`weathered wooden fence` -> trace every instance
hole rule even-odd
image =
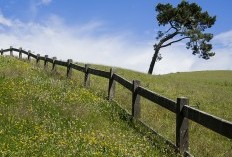
[[[155,103],[172,112],[176,114],[176,143],[174,144],[168,140],[165,139],[168,143],[172,145],[178,152],[185,156],[190,156],[189,149],[189,133],[188,120],[191,120],[205,127],[230,139],[232,139],[232,122],[230,122],[212,115],[189,106],[189,100],[186,98],[179,98],[175,101],[171,100],[145,88],[140,85],[140,81],[134,80],[131,82],[127,80],[119,75],[115,73],[115,69],[111,68],[109,72],[91,68],[89,64],[87,64],[83,67],[73,63],[71,59],[68,59],[67,62],[63,61],[59,61],[56,57],[50,58],[46,54],[43,58],[40,54],[35,55],[30,51],[26,51],[21,48],[18,49],[11,47],[8,49],[0,50],[1,56],[6,52],[10,52],[10,56],[13,56],[13,51],[18,52],[19,54],[19,59],[22,59],[22,54],[27,55],[27,59],[30,61],[33,57],[36,61],[36,65],[40,64],[40,60],[44,61],[44,68],[48,71],[48,63],[52,63],[52,71],[55,71],[57,65],[67,67],[67,76],[69,79],[72,75],[72,69],[80,71],[84,73],[84,86],[86,87],[90,86],[90,74],[109,79],[108,94],[108,100],[113,100],[115,93],[115,86],[117,82],[123,86],[127,89],[132,92],[132,109],[131,114],[135,119],[140,121],[139,119],[141,115],[140,108],[140,98],[141,96]]]

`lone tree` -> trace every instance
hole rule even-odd
[[[216,16],[211,17],[207,11],[203,12],[201,7],[195,3],[190,3],[186,1],[183,1],[175,7],[170,4],[161,4],[159,3],[156,7],[156,11],[158,12],[157,16],[157,20],[160,26],[167,28],[165,31],[158,31],[157,37],[158,43],[154,45],[154,54],[149,69],[148,74],[152,74],[155,63],[156,62],[162,59],[160,52],[160,49],[166,47],[183,40],[187,40],[186,43],[186,48],[192,50],[192,55],[199,55],[199,57],[206,60],[215,55],[215,53],[211,52],[212,46],[209,42],[213,38],[213,34],[209,33],[203,33],[206,29],[211,27],[216,22]]]

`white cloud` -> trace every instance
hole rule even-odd
[[[231,51],[232,47],[232,29],[231,31],[225,32],[222,33],[214,37],[213,42],[219,47],[223,47],[230,48]]]
[[[0,25],[8,26],[8,27],[12,26],[12,21],[4,17],[0,11]]]
[[[114,33],[113,35],[110,34],[94,35],[95,30],[100,29],[102,25],[100,22],[90,22],[90,23],[70,28],[63,23],[63,20],[56,16],[51,16],[44,24],[38,23],[25,23],[23,24],[19,22],[0,34],[0,38],[3,39],[0,46],[5,49],[11,45],[15,47],[22,47],[33,50],[37,53],[46,54],[50,56],[57,56],[58,58],[66,60],[66,59],[71,58],[75,60],[75,61],[92,63],[103,64],[114,66],[118,66],[133,69],[133,67],[137,67],[136,70],[143,71],[144,67],[143,61],[149,56],[152,52],[151,45],[144,44],[140,45],[133,44],[130,40],[130,35],[126,34],[118,34]]]
[[[97,21],[93,21],[86,24],[69,27],[65,24],[64,20],[59,17],[54,15],[50,17],[42,23],[28,22],[30,23],[22,23],[21,21],[8,19],[0,14],[0,19],[4,19],[6,21],[10,21],[7,25],[8,29],[0,30],[0,37],[1,39],[0,48],[7,48],[11,45],[15,47],[22,47],[27,50],[31,50],[42,55],[48,54],[51,57],[55,56],[59,59],[65,60],[71,58],[75,61],[80,62],[100,64],[122,67],[143,72],[147,72],[153,53],[152,41],[145,43],[137,43],[133,35],[124,32],[106,33],[101,33],[101,35],[96,35],[96,31],[104,28],[104,23]],[[216,51],[216,56],[207,61],[204,60],[192,55],[191,52],[186,49],[184,43],[179,43],[161,50],[163,57],[161,61],[156,64],[155,69],[155,74],[161,74],[182,71],[205,70],[213,70],[232,69],[231,63],[232,57],[232,53],[230,44],[232,40],[230,37],[231,32],[226,32],[215,37],[214,43],[216,46],[215,53]]]
[[[45,5],[47,5],[51,3],[53,1],[51,0],[41,0],[41,3]]]

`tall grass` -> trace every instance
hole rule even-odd
[[[190,105],[201,110],[217,116],[227,120],[232,121],[232,96],[231,98],[232,90],[232,71],[206,71],[202,72],[180,73],[153,76],[124,69],[118,68],[116,73],[131,81],[134,79],[140,80],[142,85],[143,86],[162,95],[174,100],[178,97],[184,96],[190,99]],[[190,121],[190,152],[196,156],[232,156],[232,141],[205,128],[200,125]],[[148,124],[162,135],[175,142],[175,115],[153,103],[142,98],[141,103],[142,115],[141,120]],[[52,74],[49,72],[44,74],[40,69],[34,68],[36,72],[33,74],[37,76],[38,71],[49,79],[57,79],[62,81],[61,85],[68,84],[65,82],[73,82],[72,89],[81,88],[83,86],[84,74],[75,70],[71,80],[65,80],[66,69],[59,66],[56,74]],[[91,75],[91,84],[90,88],[84,90],[94,96],[102,99],[107,97],[107,92],[108,80],[103,78],[97,77]],[[126,89],[118,84],[116,86],[116,93],[114,101],[129,112],[131,112],[131,93]],[[114,105],[104,100],[104,104],[110,104],[110,113],[108,110],[109,115],[115,115],[115,109],[111,109]],[[99,65],[91,65],[96,68],[109,71],[110,67]],[[153,153],[156,155],[144,154],[141,156],[160,156],[160,154]],[[124,124],[126,129],[131,128]],[[161,152],[167,152],[162,148]],[[80,109],[85,109],[82,105]],[[164,154],[168,156],[173,154]],[[95,117],[89,119],[97,119]],[[150,147],[149,149],[156,151]],[[94,103],[92,104],[98,104],[98,102]],[[76,99],[75,102],[79,102]],[[66,107],[70,109],[71,107]],[[52,77],[48,76],[52,75]]]
[[[191,106],[232,122],[232,78],[232,71],[210,71],[188,72],[176,73],[164,75],[157,75],[153,76],[129,70],[118,68],[116,73],[131,81],[135,79],[141,81],[142,86],[174,100],[178,97],[185,97],[189,98]],[[200,125],[190,121],[190,152],[196,156],[232,156],[232,140],[231,140],[209,130]],[[141,102],[142,110],[142,115],[141,120],[148,124],[162,135],[175,142],[175,115],[166,110],[154,103],[148,101],[142,98]],[[122,91],[120,85],[116,85],[119,90],[116,91],[116,101],[123,106],[128,109],[128,107],[131,103],[131,93],[124,89]],[[96,65],[92,65],[103,70],[109,70],[109,67],[107,67]],[[101,79],[102,82],[98,85],[107,84],[107,82]],[[101,85],[94,89],[97,90],[101,89]],[[96,80],[92,80],[93,84]]]
[[[46,72],[42,69],[10,57],[0,57],[0,156],[137,156],[173,156],[163,147],[159,147],[155,145],[144,135],[140,134],[130,126],[128,122],[124,121],[119,117],[122,111],[117,108],[115,103],[111,103],[91,92],[91,90],[83,88],[80,82],[79,74],[74,73],[74,79],[66,79],[64,73],[64,68],[59,68],[57,73]]]

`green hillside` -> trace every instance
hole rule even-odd
[[[135,131],[127,122],[121,120],[119,114],[123,111],[118,110],[115,103],[110,103],[104,99],[95,95],[88,90],[83,88],[79,82],[61,77],[57,74],[52,74],[34,66],[26,62],[20,61],[14,58],[6,57],[0,57],[0,156],[137,156],[170,156],[171,154],[166,151],[165,147],[157,147],[144,136]]]
[[[140,80],[143,87],[145,87],[175,101],[177,97],[185,97],[189,98],[190,106],[194,107],[201,110],[229,121],[232,121],[232,78],[232,71],[209,71],[189,72],[185,72],[153,76],[124,69],[118,68],[116,73],[131,81],[135,79]],[[205,128],[200,125],[190,121],[190,128],[189,132],[190,142],[190,153],[196,156],[232,156],[232,140],[224,137]],[[162,135],[170,139],[175,143],[175,115],[153,103],[142,98],[141,103],[142,115],[141,120],[148,124]],[[116,98],[115,100],[130,112],[131,110],[131,98],[127,96],[132,94],[126,89],[117,84]],[[107,81],[97,77],[92,77],[91,84],[92,82],[92,90],[100,95],[106,96]],[[109,67],[101,66],[97,65],[92,66],[103,70],[109,70]],[[105,95],[101,94],[105,92]]]
[[[116,94],[113,102],[106,101],[108,84],[108,80],[106,79],[91,75],[91,84],[89,89],[83,88],[84,73],[75,70],[71,79],[66,79],[66,69],[58,66],[58,71],[54,74],[49,71],[45,72],[42,68],[36,68],[33,64],[6,57],[0,57],[0,135],[0,147],[4,148],[2,154],[10,154],[22,156],[29,155],[55,155],[74,155],[87,156],[91,155],[104,156],[173,156],[162,143],[158,140],[149,141],[146,135],[139,133],[131,127],[130,123],[124,120],[122,111],[115,106],[119,105],[130,113],[131,111],[131,92],[118,84],[116,86]],[[232,122],[232,71],[211,71],[184,73],[179,73],[153,76],[124,69],[117,68],[117,73],[130,81],[136,79],[141,81],[142,86],[174,100],[178,97],[187,97],[191,101],[189,105]],[[190,128],[189,132],[190,142],[190,153],[196,156],[232,156],[232,141],[197,124],[190,121]],[[160,134],[175,143],[175,114],[172,113],[145,99],[141,98],[141,120],[153,128]],[[98,65],[91,66],[104,70],[109,71],[109,67]]]

